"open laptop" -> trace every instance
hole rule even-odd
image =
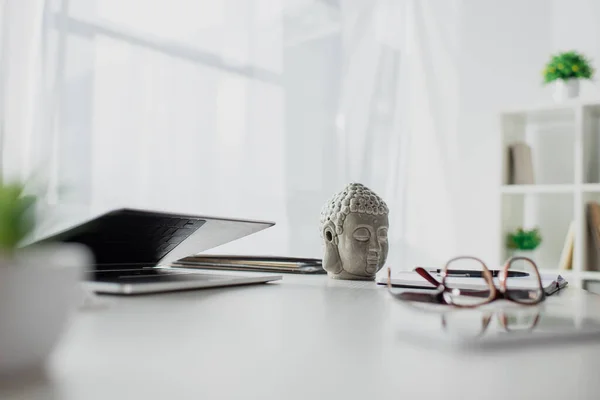
[[[230,219],[202,216],[177,214],[135,209],[118,209],[106,213],[46,238],[41,242],[56,241],[84,244],[92,253],[95,260],[93,270],[89,273],[86,284],[97,293],[134,294],[261,283],[282,279],[280,275],[249,273],[230,274],[226,272],[218,273],[210,271],[187,270],[179,268],[171,268],[171,263],[179,259],[235,240],[273,226],[273,222]]]

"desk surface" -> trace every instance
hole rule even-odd
[[[317,399],[424,398],[463,399],[467,398],[508,399],[560,398],[588,399],[600,397],[600,342],[528,348],[508,348],[491,352],[444,351],[434,346],[428,347],[403,340],[396,331],[400,309],[384,289],[372,283],[333,281],[324,276],[284,276],[283,281],[268,284],[134,297],[103,297],[111,302],[107,307],[79,312],[55,353],[46,375],[26,382],[0,383],[0,397],[4,400],[29,399],[33,400],[182,399],[242,398],[271,399]],[[592,313],[600,314],[600,297],[575,289],[568,289],[559,297],[548,298],[548,306],[576,302]]]

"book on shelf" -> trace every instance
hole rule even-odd
[[[559,270],[571,270],[573,267],[573,254],[574,250],[575,230],[575,221],[572,221],[569,226],[569,228],[565,240],[559,263]]]
[[[516,142],[508,146],[509,156],[509,184],[526,185],[534,184],[534,175],[532,153],[531,147],[527,144],[523,142]]]
[[[598,263],[600,260],[600,203],[593,201],[586,203],[586,216],[589,234],[588,259],[585,270],[598,270]]]

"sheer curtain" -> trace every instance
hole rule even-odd
[[[456,78],[453,28],[458,21],[457,2],[394,0],[361,1],[345,0],[149,0],[142,3],[136,0],[4,0],[2,42],[2,166],[4,175],[35,176],[42,181],[47,203],[57,216],[44,229],[53,230],[114,207],[123,206],[192,213],[274,220],[276,227],[214,250],[225,252],[321,256],[318,220],[321,205],[349,181],[363,182],[384,197],[391,208],[390,262],[404,262],[415,257],[438,260],[453,252],[454,222],[451,217],[456,194],[451,191],[456,152],[454,147]]]
[[[33,172],[33,166],[38,161],[33,159],[37,145],[34,141],[34,133],[39,110],[38,97],[40,93],[42,59],[41,61],[44,9],[44,0],[26,0],[22,1],[0,0],[0,153],[3,176],[7,178],[29,180]]]

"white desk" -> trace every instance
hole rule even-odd
[[[28,382],[5,383],[0,385],[0,398],[4,400],[109,400],[116,399],[139,400],[243,398],[260,399],[419,399],[423,398],[456,399],[551,399],[558,398],[597,399],[600,395],[600,342],[562,346],[555,348],[510,348],[488,352],[458,352],[420,346],[402,339],[394,330],[400,308],[384,289],[372,283],[330,281],[324,276],[287,276],[279,283],[232,288],[206,290],[137,297],[109,297],[113,303],[109,308],[80,312],[55,354],[47,376]],[[600,314],[600,297],[573,288],[563,292],[563,301],[579,302],[590,311]],[[550,297],[547,304],[558,303],[560,298]]]

